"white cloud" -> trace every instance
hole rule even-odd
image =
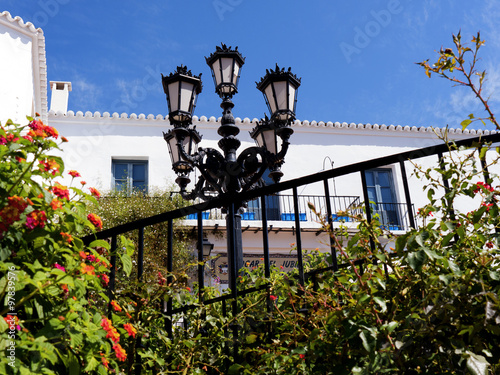
[[[99,106],[102,100],[102,88],[98,85],[94,83],[90,82],[86,79],[81,77],[78,77],[72,81],[72,91],[69,96],[69,109],[74,111],[83,110],[88,110],[91,108],[95,108]]]

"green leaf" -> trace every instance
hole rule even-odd
[[[488,373],[489,364],[485,357],[476,354],[469,351],[465,353],[469,355],[467,359],[467,367],[472,374],[477,375],[487,375]]]
[[[86,367],[85,367],[84,371],[89,372],[93,371],[99,364],[99,362],[93,356],[89,358],[87,355],[87,358],[88,362]]]
[[[385,312],[387,310],[386,301],[379,297],[374,297],[373,299],[380,307],[381,305],[382,310],[380,311]]]
[[[107,241],[103,240],[93,240],[89,245],[89,247],[93,248],[97,247],[101,247],[105,248],[109,250],[110,246],[110,245]]]
[[[469,125],[471,124],[472,120],[470,119],[466,119],[461,122],[462,130],[465,130],[468,126]]]
[[[420,251],[415,251],[408,254],[407,257],[407,261],[411,268],[419,273],[426,259],[426,256],[424,251],[422,250],[418,250]]]
[[[362,341],[363,347],[364,347],[366,351],[370,352],[372,351],[373,341],[370,335],[368,335],[366,331],[362,331],[360,334],[360,337]],[[370,341],[371,339],[371,343]]]
[[[236,364],[231,365],[228,372],[231,375],[236,375],[240,374],[240,369],[244,367],[243,366],[235,363]]]
[[[76,347],[82,344],[83,342],[83,336],[82,334],[78,332],[74,333],[75,332],[69,332],[70,340],[71,338],[71,343],[73,347]]]
[[[129,276],[132,270],[132,260],[130,256],[126,254],[121,254],[120,257],[123,267],[123,269],[127,276]]]
[[[258,336],[255,334],[251,334],[246,336],[246,343],[248,344],[252,344],[256,341]]]

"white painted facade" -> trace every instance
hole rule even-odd
[[[77,112],[67,111],[67,103],[71,88],[71,82],[51,82],[52,96],[51,110],[47,111],[47,83],[43,32],[29,23],[25,24],[19,17],[13,18],[6,11],[0,14],[0,52],[10,57],[0,59],[0,122],[9,118],[22,123],[26,114],[41,113],[42,119],[58,130],[69,142],[62,145],[66,171],[77,170],[89,186],[94,186],[104,192],[114,189],[112,162],[122,160],[147,161],[147,183],[150,190],[172,188],[176,177],[172,169],[167,146],[162,133],[168,131],[171,127],[165,114],[159,115]],[[283,181],[319,172],[325,169],[339,167],[375,158],[442,143],[432,128],[386,125],[311,122],[297,120],[292,126],[294,132],[290,140],[291,144],[282,169],[284,173]],[[270,243],[274,254],[290,254],[291,243],[295,242],[295,223],[291,221],[271,220]],[[262,254],[261,224],[260,220],[242,220],[244,252],[251,254]],[[363,201],[362,187],[359,173],[336,178],[330,185],[330,194],[336,196],[358,196]],[[194,116],[193,123],[203,136],[200,146],[217,148],[219,119]],[[318,234],[319,224],[311,220],[301,222],[303,247],[310,249],[319,248],[328,251],[327,236]],[[411,196],[416,209],[424,205],[427,200],[423,182],[412,175],[411,164],[407,163]],[[241,151],[254,144],[249,135],[257,120],[236,118],[236,125],[240,127]],[[394,198],[398,203],[405,203],[401,174],[398,166],[387,166],[388,170],[392,171]],[[486,131],[451,129],[449,139],[457,140],[490,134]],[[319,184],[298,189],[299,195],[324,195],[323,186]],[[226,247],[225,239],[212,236],[208,230],[210,240],[215,243],[214,253],[224,252]],[[225,227],[225,221],[208,219],[203,226],[208,229]],[[418,165],[435,166],[438,159],[434,156],[419,160]],[[462,210],[466,211],[470,202],[463,202]],[[186,225],[196,225],[195,220],[186,220]],[[193,172],[191,181],[198,180]],[[354,229],[357,224],[347,223]],[[64,183],[71,182],[68,176]]]
[[[20,17],[12,17],[8,11],[0,12],[0,49],[1,53],[0,64],[0,122],[4,123],[9,119],[17,123],[25,123],[27,115],[34,116],[36,112],[41,115],[42,120],[47,121],[47,84],[45,50],[45,41],[42,29],[34,27],[32,23],[24,23]]]

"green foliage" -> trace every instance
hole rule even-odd
[[[102,314],[92,299],[105,300],[103,284],[107,278],[109,263],[106,257],[109,245],[100,243],[86,247],[77,236],[85,230],[93,230],[101,225],[100,219],[94,214],[87,215],[85,208],[87,202],[96,199],[78,187],[61,185],[57,180],[65,172],[62,159],[50,154],[59,148],[57,130],[29,117],[29,126],[19,126],[9,121],[0,128],[0,153],[2,160],[0,167],[0,297],[3,302],[0,330],[1,336],[0,350],[8,355],[0,355],[0,373],[38,374],[94,372],[105,372],[103,361],[109,362],[109,368],[119,368],[111,346],[100,326]],[[78,171],[68,171],[71,176],[78,177]]]
[[[146,195],[139,191],[130,193],[116,192],[100,197],[97,202],[89,206],[88,210],[96,213],[101,217],[104,229],[110,228],[137,220],[183,207],[187,204],[178,194],[173,194],[168,190],[163,191],[153,191]],[[164,222],[144,228],[144,275],[155,275],[159,272],[166,273],[167,255],[168,222]],[[192,261],[193,244],[194,240],[188,231],[180,225],[175,225],[173,262],[175,270],[185,270]],[[137,249],[138,241],[138,231],[127,233],[127,237],[134,242]],[[134,276],[136,270],[134,266]]]

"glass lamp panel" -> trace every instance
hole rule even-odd
[[[270,108],[271,115],[276,112],[277,108],[276,109],[275,99],[273,93],[272,84],[269,84],[265,89],[264,91],[268,101]]]
[[[290,84],[288,84],[289,88],[289,94],[288,101],[289,99],[288,109],[289,109],[295,113],[295,100],[296,90],[294,86]]]
[[[277,102],[278,110],[285,110],[289,108],[288,106],[287,87],[288,86],[286,81],[277,81],[279,82],[274,82],[274,86]]]
[[[274,129],[270,129],[262,132],[267,150],[273,154],[277,154],[277,146],[276,135]]]
[[[197,152],[197,145],[198,145],[194,138],[188,135],[189,136],[186,136],[183,142],[183,145],[184,149],[189,156],[190,154],[190,156]]]
[[[172,162],[172,164],[174,164],[180,161],[180,157],[178,148],[177,147],[177,141],[175,137],[172,137],[172,138],[168,140],[168,146],[170,151]]]
[[[258,147],[265,147],[264,138],[262,131],[256,136],[255,140]]]
[[[238,83],[239,71],[241,67],[238,63],[237,60],[234,65],[234,69],[233,78],[232,80],[233,84],[237,85]]]
[[[170,109],[169,107],[169,112],[174,112],[178,110],[179,109],[178,94],[179,87],[179,83],[177,80],[176,82],[172,82],[168,84],[168,91],[169,103]]]
[[[231,58],[221,58],[222,70],[222,76],[223,80],[221,80],[225,83],[234,83],[233,78],[233,59]]]
[[[192,109],[191,102],[192,104],[191,99],[194,94],[194,84],[185,82],[182,82],[181,89],[181,100],[180,107],[179,109],[185,112],[190,113]]]
[[[222,81],[220,67],[220,60],[218,59],[214,61],[211,67],[214,75],[215,81],[215,85],[218,86]]]

